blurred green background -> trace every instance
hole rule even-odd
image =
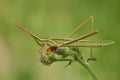
[[[119,61],[120,61],[119,55],[120,49],[120,42],[119,44],[120,38],[119,36],[120,32],[120,1],[118,0],[0,0],[0,80],[92,80],[91,76],[89,74],[82,66],[77,63],[72,63],[72,65],[66,68],[63,67],[68,63],[65,62],[55,63],[50,66],[46,66],[40,63],[39,60],[39,47],[32,38],[23,32],[18,28],[16,26],[11,20],[11,18],[15,19],[18,22],[23,25],[34,33],[42,37],[65,37],[70,34],[73,29],[74,29],[86,19],[92,15],[92,17],[93,15],[95,20],[94,24],[95,28],[99,30],[98,34],[90,38],[91,39],[103,39],[112,40],[116,42],[116,44],[99,48],[94,49],[93,53],[94,55],[97,59],[98,60],[94,62],[90,62],[90,64],[93,70],[96,74],[98,78],[98,80],[119,80],[120,78],[120,65]],[[87,26],[83,28],[73,37],[78,37],[84,33],[88,33],[91,29],[91,21],[86,25]],[[90,53],[87,49],[83,49],[82,52],[86,55]]]

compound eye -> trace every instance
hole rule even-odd
[[[50,55],[52,53],[56,52],[57,47],[49,47],[46,51],[46,55]]]

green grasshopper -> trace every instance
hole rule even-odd
[[[40,51],[39,49],[40,53],[40,60],[43,64],[48,65],[50,65],[55,62],[62,61],[67,61],[69,62],[67,66],[71,64],[72,62],[76,61],[78,62],[90,73],[94,80],[98,80],[97,79],[95,75],[91,69],[90,68],[87,62],[90,60],[96,60],[96,58],[92,56],[92,48],[99,47],[106,45],[109,45],[114,43],[114,41],[108,40],[97,41],[85,40],[84,39],[94,35],[99,32],[97,31],[99,30],[94,30],[93,27],[93,23],[94,19],[93,16],[91,16],[87,19],[80,25],[75,29],[73,31],[67,38],[42,38],[37,36],[33,33],[21,25],[14,21],[17,26],[22,30],[31,36],[32,36],[32,38],[36,41],[39,46],[41,46]],[[71,38],[76,32],[88,22],[91,20],[92,22],[92,30],[91,32],[77,38]],[[89,47],[91,50],[90,54],[90,58],[89,58],[86,60],[84,60],[80,50],[79,51],[79,47]]]

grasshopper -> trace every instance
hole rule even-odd
[[[40,60],[43,64],[47,65],[51,65],[54,62],[62,61],[66,61],[70,62],[65,66],[71,65],[71,63],[75,61],[79,62],[82,66],[86,68],[89,73],[90,73],[94,80],[98,80],[97,79],[95,75],[91,69],[90,68],[87,62],[90,60],[96,60],[96,58],[92,56],[92,48],[106,46],[104,45],[109,45],[114,43],[114,41],[108,40],[97,41],[85,40],[87,38],[96,34],[97,32],[98,34],[98,30],[94,30],[93,24],[94,22],[94,18],[95,17],[91,16],[90,17],[86,19],[83,23],[73,30],[71,34],[66,38],[43,38],[39,37],[27,29],[26,28],[15,21],[14,22],[18,27],[32,37],[40,47],[41,47],[39,51],[40,51]],[[79,31],[81,27],[82,27],[87,23],[90,21],[92,21],[92,31],[77,38],[71,38],[75,33]],[[90,56],[86,61],[84,60],[80,50],[79,51],[79,47],[89,47],[91,49]],[[67,57],[70,56],[71,58]]]

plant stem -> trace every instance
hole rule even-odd
[[[86,62],[82,60],[77,57],[76,60],[77,58],[77,62],[78,62],[89,72],[93,79],[93,80],[97,80],[97,78],[93,71],[92,71],[90,67]]]

